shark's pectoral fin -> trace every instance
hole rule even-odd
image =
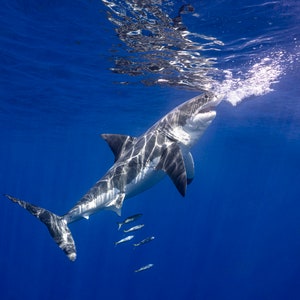
[[[129,149],[127,148],[132,145],[132,143],[135,139],[135,137],[127,136],[129,135],[111,134],[101,134],[101,136],[108,144],[115,156],[115,161],[119,158],[123,150]]]
[[[118,214],[120,217],[121,215],[121,210],[125,196],[125,193],[119,193],[113,200],[109,202],[108,207],[107,205],[106,209],[111,210]]]
[[[183,157],[180,147],[175,143],[165,149],[157,166],[156,169],[165,171],[171,179],[182,196],[184,196],[186,191],[187,179],[187,175]]]
[[[189,184],[193,181],[194,177],[194,172],[195,174],[194,167],[194,162],[192,154],[189,152],[187,152],[187,153],[183,155],[184,159],[185,166],[187,175],[187,184]]]

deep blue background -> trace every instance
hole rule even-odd
[[[300,295],[300,112],[299,63],[296,59],[268,95],[247,98],[235,108],[226,102],[219,104],[217,117],[193,151],[196,173],[195,181],[188,187],[186,198],[182,198],[168,178],[150,190],[124,203],[123,217],[140,212],[144,214],[141,220],[146,226],[136,235],[141,239],[148,235],[155,235],[156,239],[148,245],[135,249],[130,244],[114,247],[114,242],[123,237],[116,224],[121,219],[112,212],[102,212],[70,226],[77,245],[78,260],[71,264],[51,239],[45,227],[27,213],[1,197],[0,240],[1,299],[281,299],[299,299]],[[173,107],[197,93],[170,87],[146,87],[141,84],[119,85],[120,77],[110,72],[116,45],[120,43],[105,15],[105,7],[97,1],[19,1],[3,1],[0,10],[0,141],[0,191],[40,205],[62,215],[100,178],[113,162],[113,156],[106,144],[98,135],[103,132],[139,135]],[[271,7],[260,1],[238,4],[234,1],[195,1],[194,5],[201,19],[186,20],[191,31],[216,36],[225,43],[224,51],[219,53],[219,67],[243,67],[246,60],[272,51],[273,47],[296,52],[295,45],[299,36],[299,5],[293,2],[279,1]],[[262,49],[239,49],[240,38],[255,39],[270,35],[273,41],[263,44]],[[135,274],[132,270],[149,263],[154,263],[154,267],[146,272]],[[236,59],[228,59],[235,52]]]

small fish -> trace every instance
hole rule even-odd
[[[155,239],[155,237],[153,236],[149,237],[148,237],[139,242],[140,243],[133,244],[135,247],[140,246],[149,242]]]
[[[134,215],[133,215],[129,217],[126,218],[123,222],[119,222],[117,223],[118,225],[118,229],[119,231],[121,227],[125,224],[126,224],[130,223],[136,220],[142,216],[142,214],[136,214]]]
[[[115,241],[115,245],[116,245],[132,240],[134,237],[134,235],[130,235],[126,237],[116,242]]]
[[[137,225],[130,228],[126,230],[124,230],[124,233],[132,232],[140,229],[144,227],[144,224],[139,224],[141,225]]]
[[[134,272],[138,273],[136,272],[140,272],[151,268],[155,265],[153,264],[150,264],[146,265],[134,271]]]

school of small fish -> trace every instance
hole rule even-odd
[[[142,216],[142,214],[137,214],[130,216],[125,219],[121,222],[117,222],[119,231],[123,226],[131,223],[134,222]],[[136,243],[133,244],[134,247],[138,247],[154,240],[156,238],[153,236],[149,236]],[[143,228],[145,224],[139,224],[123,230],[124,233],[129,233],[137,231]],[[115,246],[132,240],[134,237],[134,235],[129,235],[115,242]],[[143,266],[133,271],[136,273],[147,270],[153,267],[155,265],[151,263],[148,264]]]

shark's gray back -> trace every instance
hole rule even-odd
[[[190,118],[196,114],[210,109],[210,103],[215,95],[207,93],[193,98],[178,106],[153,125],[145,134],[137,138],[127,138],[123,144],[114,166],[105,177],[104,180],[110,180],[113,186],[117,186],[121,189],[132,181],[139,174],[146,164],[160,156],[160,163],[157,168],[158,170],[162,168],[164,171],[167,163],[170,164],[170,155],[172,151],[172,160],[175,162],[181,154],[181,150],[176,145],[181,142],[174,139],[171,133],[174,127],[184,127]]]
[[[115,156],[115,163],[108,171],[83,197],[69,213],[71,215],[77,212],[81,205],[88,202],[92,202],[102,194],[106,193],[115,189],[118,194],[124,195],[121,200],[121,203],[125,197],[130,197],[136,193],[128,193],[128,186],[138,185],[139,178],[145,179],[141,174],[145,173],[145,169],[151,169],[151,175],[161,178],[165,173],[170,177],[180,193],[185,196],[186,185],[190,181],[187,177],[185,154],[190,154],[188,151],[184,153],[180,139],[173,134],[174,128],[181,128],[185,126],[191,118],[200,113],[210,109],[210,103],[214,96],[209,94],[205,94],[193,98],[177,107],[157,122],[144,134],[137,138],[128,136],[112,134],[105,134],[101,136],[107,141]],[[192,160],[192,157],[186,156]],[[193,169],[193,161],[191,163]]]

